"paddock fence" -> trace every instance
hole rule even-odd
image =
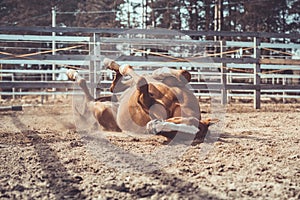
[[[270,99],[275,98],[284,101],[296,101],[300,99],[300,34],[259,33],[196,31],[179,31],[159,29],[109,29],[75,28],[25,27],[0,27],[0,85],[2,98],[16,98],[26,95],[38,95],[43,99],[51,95],[70,95],[83,94],[73,82],[67,80],[65,72],[68,68],[76,69],[87,80],[92,93],[96,97],[110,94],[109,87],[114,75],[112,71],[105,69],[102,65],[102,60],[107,57],[116,60],[119,64],[128,63],[134,67],[138,73],[148,73],[160,67],[168,67],[188,70],[192,73],[191,90],[200,98],[212,98],[219,99],[221,104],[225,104],[239,98],[251,99],[255,108],[260,108],[262,99]]]

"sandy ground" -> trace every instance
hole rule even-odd
[[[164,138],[157,136],[148,136],[114,133],[101,133],[92,129],[84,131],[79,131],[75,123],[71,106],[68,100],[44,104],[43,106],[27,107],[22,111],[17,112],[9,111],[0,113],[0,199],[300,199],[300,104],[263,104],[261,110],[253,110],[251,104],[234,104],[226,108],[221,124],[203,143],[192,145],[172,144],[166,145]],[[211,113],[209,106],[203,106],[203,110],[208,112],[203,117],[209,117]]]

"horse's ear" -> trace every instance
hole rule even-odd
[[[204,125],[210,126],[215,124],[219,122],[221,120],[214,118],[215,119],[208,118],[210,119],[201,120],[201,123],[206,124]]]

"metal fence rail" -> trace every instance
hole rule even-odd
[[[20,95],[47,95],[64,94],[68,95],[81,93],[73,82],[67,81],[63,75],[65,68],[73,68],[78,70],[87,80],[94,96],[106,95],[110,93],[108,89],[113,77],[113,72],[103,69],[101,62],[105,56],[114,59],[120,64],[129,63],[140,73],[148,73],[159,67],[169,67],[189,70],[192,75],[191,87],[197,96],[220,97],[221,103],[226,104],[231,98],[242,97],[254,98],[254,107],[259,109],[261,98],[271,98],[278,97],[284,100],[288,98],[300,99],[300,46],[299,35],[295,34],[208,32],[183,31],[176,35],[174,31],[168,36],[165,31],[157,30],[138,30],[96,29],[31,27],[5,27],[0,27],[0,78],[1,96],[9,95],[15,98]],[[217,41],[206,40],[202,37],[216,35],[221,39]],[[15,33],[22,30],[31,31],[30,35],[21,35]],[[50,35],[54,31],[68,34],[68,36]],[[223,39],[230,36],[231,40]],[[45,34],[38,36],[37,32]],[[192,40],[189,36],[198,38]],[[79,36],[78,31],[83,31],[79,34],[85,34]]]

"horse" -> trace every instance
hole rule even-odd
[[[206,134],[210,125],[214,124],[217,120],[207,119],[205,120],[201,119],[200,105],[198,100],[188,86],[191,79],[191,74],[185,70],[179,70],[163,67],[155,70],[150,74],[139,75],[134,70],[133,66],[127,64],[119,65],[113,60],[105,58],[103,62],[104,67],[109,69],[115,71],[115,75],[109,90],[114,94],[118,94],[118,100],[113,100],[112,96],[100,98],[96,100],[90,93],[85,79],[81,77],[76,70],[70,69],[67,72],[68,78],[78,83],[85,95],[86,101],[86,107],[92,112],[94,117],[100,126],[107,131],[126,132],[130,132],[146,134],[157,134],[162,135],[170,139],[174,138],[176,134],[192,134],[194,138],[203,138]]]

